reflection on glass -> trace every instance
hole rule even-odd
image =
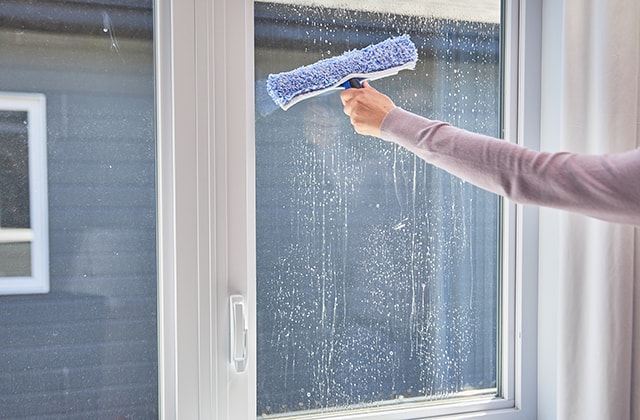
[[[35,0],[3,4],[0,32],[0,92],[39,93],[46,96],[48,208],[35,210],[48,214],[50,293],[35,295],[0,296],[0,418],[131,419],[158,418],[156,307],[156,233],[153,37],[152,1],[119,2],[84,0],[55,2]],[[12,223],[24,225],[29,223],[24,181],[17,175],[5,183],[5,167],[1,165],[2,227],[7,219],[5,203],[10,202],[19,218]],[[3,246],[0,252],[25,253],[20,249],[6,250]]]
[[[447,399],[463,395],[496,393],[497,381],[499,201],[495,195],[483,192],[429,165],[394,144],[355,134],[343,112],[337,92],[306,100],[284,112],[271,104],[262,86],[268,74],[285,71],[407,32],[419,49],[418,68],[372,83],[393,98],[397,105],[417,113],[490,135],[499,135],[500,61],[500,22],[453,19],[449,16],[422,16],[414,13],[398,14],[405,2],[383,4],[387,11],[349,10],[325,6],[259,2],[255,3],[257,229],[258,353],[258,415],[265,417],[302,412],[321,412],[372,406]],[[499,11],[499,1],[480,3]]]

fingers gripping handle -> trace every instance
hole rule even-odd
[[[234,295],[230,297],[230,357],[230,361],[237,373],[241,373],[245,371],[247,366],[247,353],[248,320],[245,306],[244,297],[240,295]]]

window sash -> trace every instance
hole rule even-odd
[[[157,48],[156,57],[158,102],[159,254],[160,399],[162,418],[255,419],[255,253],[253,123],[253,4],[251,0],[188,1],[157,0],[156,15]],[[537,212],[504,202],[503,268],[508,279],[503,288],[503,355],[501,399],[490,398],[384,412],[354,412],[349,419],[411,418],[474,412],[487,419],[534,419],[536,411],[536,316]],[[541,1],[506,0],[505,84],[506,88],[504,134],[505,139],[534,147],[539,91],[539,75],[533,69],[540,66],[534,53],[539,46]],[[245,373],[234,374],[229,355],[229,295],[244,295],[248,309],[248,367]]]

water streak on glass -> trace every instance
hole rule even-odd
[[[255,2],[257,230],[258,352],[258,416],[267,417],[296,413],[346,410],[362,407],[443,400],[471,392],[492,394],[497,386],[497,309],[499,225],[498,199],[435,168],[396,145],[356,134],[345,116],[337,93],[323,95],[296,104],[286,112],[274,107],[263,90],[267,74],[285,71],[407,32],[420,51],[417,69],[372,83],[407,110],[489,135],[499,134],[500,62],[500,26],[498,22],[453,20],[449,17],[394,14],[390,3],[387,11],[348,10],[340,7]]]

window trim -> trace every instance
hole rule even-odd
[[[253,0],[185,0],[156,0],[155,12],[158,163],[159,389],[161,419],[184,418],[255,419],[255,261],[254,179],[253,118]],[[536,417],[537,331],[537,210],[504,201],[504,269],[511,280],[502,291],[507,303],[503,353],[508,356],[502,374],[505,399],[460,402],[455,414],[445,406],[432,405],[426,408],[399,408],[397,418],[425,418],[436,415],[476,414],[484,419],[532,419]],[[540,50],[542,1],[504,0],[507,16],[506,57],[518,57],[507,61],[504,133],[506,140],[537,148],[539,130]],[[244,295],[249,308],[248,371],[237,375],[229,362],[229,295]],[[390,419],[389,412],[369,412],[350,415],[353,419]]]
[[[7,241],[26,242],[31,243],[31,276],[0,277],[0,295],[25,294],[40,294],[49,292],[49,254],[47,160],[46,99],[45,94],[31,93],[0,92],[0,109],[4,111],[26,112],[28,121],[27,125],[28,135],[30,222],[30,229],[10,229],[1,236],[7,236]]]
[[[248,335],[248,370],[241,374],[233,374],[229,354],[229,295],[243,294],[248,306],[255,305],[254,293],[255,265],[248,257],[255,247],[252,210],[253,206],[253,72],[251,52],[253,43],[252,1],[156,0],[154,14],[157,118],[158,244],[159,412],[162,419],[250,419],[255,409],[255,392],[245,392],[255,380],[255,333]],[[244,395],[241,405],[232,403],[229,396]],[[250,313],[248,323],[250,330],[255,324],[255,313]]]

